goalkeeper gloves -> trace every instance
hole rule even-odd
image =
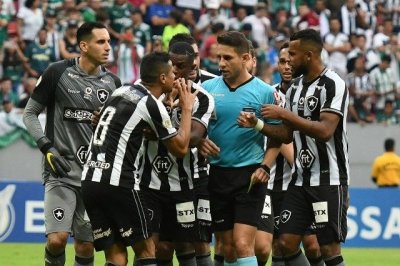
[[[59,153],[52,145],[50,140],[46,137],[43,137],[38,140],[37,144],[40,150],[41,150],[45,157],[45,161],[46,167],[51,172],[53,176],[58,177],[68,177],[68,172],[70,172],[71,168],[69,164]]]

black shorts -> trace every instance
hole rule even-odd
[[[203,242],[212,242],[212,223],[210,205],[209,198],[208,183],[209,179],[207,175],[205,176],[201,176],[193,179],[195,198],[196,218],[198,225],[198,233],[196,241]]]
[[[211,214],[215,231],[225,231],[233,229],[234,223],[240,223],[258,227],[261,214],[263,209],[267,187],[267,184],[263,184],[259,183],[254,185],[248,193],[248,190],[252,173],[260,166],[256,165],[252,165],[252,166],[233,168],[226,168],[214,166],[210,166],[210,177],[209,182],[210,200]]]
[[[284,198],[281,211],[279,229],[280,234],[291,233],[291,234],[304,235],[308,227],[315,222],[315,230],[319,244],[324,245],[334,242],[344,242],[347,234],[347,223],[348,195],[348,186],[325,186],[309,187],[289,186]]]
[[[152,232],[159,233],[160,241],[189,242],[194,241],[196,238],[198,230],[197,226],[194,202],[194,194],[193,190],[187,191],[161,191],[148,188],[141,188],[143,195],[151,217]]]
[[[267,232],[273,234],[274,232],[274,215],[273,208],[270,191],[268,189],[265,196],[264,204],[261,215],[258,227],[257,230]]]
[[[137,242],[151,237],[150,219],[146,205],[145,205],[140,191],[106,184],[89,181],[82,181],[82,195],[86,210],[92,225],[94,244],[96,251],[104,250],[112,246],[114,243],[119,242],[126,246],[131,246]]]
[[[274,217],[274,225],[273,238],[275,239],[279,238],[279,225],[282,203],[286,193],[286,191],[274,191],[268,190],[271,194],[271,198],[272,206]],[[315,229],[315,223],[312,223],[312,225],[308,227],[304,233],[306,235],[316,234]]]

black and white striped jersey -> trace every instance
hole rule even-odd
[[[308,83],[303,82],[303,77],[295,79],[286,93],[286,108],[295,114],[303,118],[314,121],[319,121],[321,112],[328,112],[336,114],[341,118],[333,135],[329,141],[325,142],[315,139],[299,131],[294,131],[293,135],[294,141],[295,163],[292,178],[291,185],[304,186],[341,185],[348,185],[350,176],[349,175],[348,143],[346,129],[346,121],[348,106],[348,91],[343,80],[333,70],[325,69],[316,79]]]
[[[268,189],[275,191],[286,191],[288,187],[291,180],[292,170],[291,166],[281,153],[276,158],[275,163],[271,167],[270,173],[270,177],[268,181]],[[285,92],[283,91],[280,83],[278,83],[272,86],[276,89],[275,98],[276,104],[285,109]]]
[[[198,152],[196,147],[191,149],[193,150],[192,151],[194,162],[193,161],[194,167],[194,178],[204,177],[208,176],[208,164],[207,159]],[[195,82],[196,82],[197,85],[201,86],[201,84],[207,80],[215,78],[217,76],[205,70],[201,69]],[[211,96],[210,96],[212,101],[214,101],[213,97]]]
[[[146,141],[145,144],[146,147],[144,157],[144,161],[139,171],[142,178],[140,185],[142,187],[165,191],[185,191],[193,189],[193,180],[195,164],[197,157],[194,155],[192,150],[182,158],[178,158],[169,153],[168,151],[161,141]],[[193,84],[193,88],[198,90],[192,112],[192,119],[197,121],[207,128],[209,120],[214,109],[214,101],[211,95],[202,88],[196,84]],[[181,116],[181,111],[180,107],[177,107],[172,110],[171,117],[172,123],[174,127],[179,128]]]
[[[102,108],[100,119],[95,131],[92,137],[87,158],[82,175],[82,180],[105,183],[116,186],[139,189],[138,184],[141,178],[139,174],[138,169],[142,166],[146,145],[142,145],[145,141],[143,137],[143,129],[150,126],[160,140],[165,140],[176,135],[177,131],[172,125],[169,115],[163,104],[152,95],[142,84],[130,86],[123,86],[116,90],[111,96],[110,102]]]

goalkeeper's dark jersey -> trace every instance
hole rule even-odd
[[[103,68],[98,75],[88,75],[81,69],[77,59],[73,59],[63,60],[50,65],[39,79],[35,90],[32,95],[32,99],[47,107],[47,118],[45,131],[45,135],[52,141],[55,148],[70,162],[72,170],[69,173],[70,178],[63,178],[58,180],[74,185],[80,186],[82,167],[85,161],[87,150],[92,132],[91,121],[92,113],[104,104],[109,99],[112,92],[121,85],[120,80],[114,75]],[[53,178],[45,168],[43,175],[44,178]]]

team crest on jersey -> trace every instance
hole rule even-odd
[[[285,223],[288,221],[289,221],[289,220],[291,216],[291,211],[287,210],[283,210],[280,215],[280,222]]]
[[[107,101],[109,94],[109,92],[105,89],[98,89],[97,92],[97,97],[99,101],[103,104]]]
[[[56,207],[53,211],[53,215],[56,220],[60,222],[64,219],[64,215],[65,213],[64,209],[63,209],[59,207],[57,209]]]
[[[306,97],[306,101],[305,99],[307,110],[308,108],[311,112],[315,110],[318,104],[318,98],[312,95],[313,96],[310,96]]]
[[[311,151],[312,150],[306,149],[301,149],[299,153],[299,158],[298,158],[303,168],[308,169],[312,166],[315,160],[315,156],[314,155]]]

